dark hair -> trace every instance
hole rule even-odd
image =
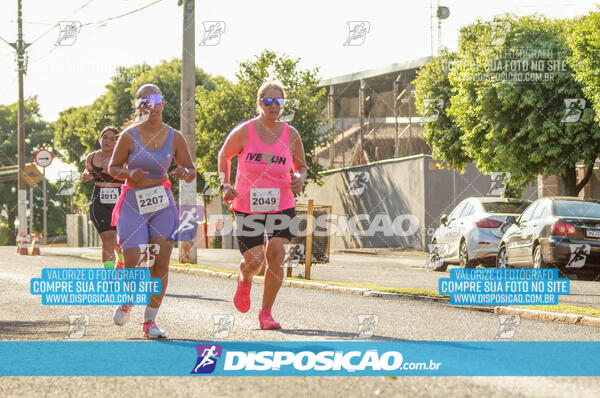
[[[110,125],[109,126],[105,126],[99,135],[98,140],[100,141],[105,133],[108,131],[110,131],[114,132],[115,136],[117,136],[119,135],[119,131],[117,127]]]

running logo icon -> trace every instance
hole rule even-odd
[[[349,172],[350,181],[348,189],[346,196],[358,196],[362,195],[364,191],[366,186],[370,180],[370,176],[368,172]]]
[[[78,339],[84,336],[86,328],[89,324],[90,319],[89,315],[69,315],[69,328],[67,336],[64,338]]]
[[[591,245],[587,244],[570,244],[570,250],[571,254],[568,262],[565,266],[565,268],[580,268],[584,266],[587,258],[590,253],[591,249]]]
[[[74,44],[76,40],[77,35],[81,30],[81,22],[77,21],[60,21],[58,23],[60,30],[59,36],[54,46],[70,46]]]
[[[438,120],[440,112],[443,108],[445,103],[443,99],[424,99],[423,102],[425,112],[423,118],[422,117],[423,122],[435,122]]]
[[[280,109],[279,120],[287,123],[291,123],[295,116],[296,111],[298,110],[299,104],[299,100],[295,99],[285,99],[284,106]]]
[[[135,267],[138,268],[149,268],[153,267],[155,261],[159,253],[160,249],[160,244],[140,244],[139,246],[140,252],[138,261]]]
[[[202,206],[198,205],[183,205],[179,207],[179,212],[178,225],[175,231],[170,235],[170,239],[175,241],[176,240],[184,241],[193,240],[196,236],[198,223],[203,220],[204,210]]]
[[[490,187],[486,195],[487,196],[500,196],[506,191],[507,184],[510,180],[510,172],[491,172],[491,180]]]
[[[215,369],[217,363],[217,359],[220,359],[222,356],[222,346],[218,344],[199,344],[195,346],[198,356],[197,360],[196,365],[190,374],[206,374],[213,373]]]
[[[357,333],[356,338],[371,338],[375,330],[378,325],[379,317],[373,314],[367,315],[357,315],[358,321],[358,329]]]
[[[215,314],[213,316],[214,326],[212,334],[213,338],[224,338],[228,337],[230,333],[233,328],[235,319],[234,315],[228,314]]]
[[[202,46],[217,46],[220,42],[222,33],[225,33],[225,29],[226,25],[224,21],[204,21],[202,22],[204,29],[204,35],[199,45]]]
[[[500,323],[500,328],[498,333],[496,336],[497,339],[507,339],[511,338],[515,335],[516,329],[520,324],[520,315],[499,315]]]
[[[203,178],[205,182],[204,187],[202,191],[202,195],[209,196],[214,196],[219,195],[220,191],[220,182],[225,179],[225,173],[221,172],[203,172]]]
[[[78,181],[78,173],[70,171],[58,171],[60,185],[56,195],[61,196],[72,196],[75,191],[75,185]]]
[[[583,113],[586,103],[585,99],[579,98],[568,98],[564,99],[565,107],[565,113],[560,122],[567,123],[573,123],[579,121]]]
[[[370,30],[370,22],[366,21],[348,21],[347,23],[349,31],[347,40],[344,42],[343,46],[360,46],[364,44],[366,37]]]
[[[428,260],[425,265],[425,268],[432,268],[436,269],[442,267],[444,262],[445,257],[449,254],[449,245],[444,243],[436,243],[434,244],[428,244],[429,254]]]
[[[302,244],[283,244],[285,253],[284,261],[282,263],[282,268],[293,268],[297,266],[299,262],[305,260],[305,246]]]

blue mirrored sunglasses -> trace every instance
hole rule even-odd
[[[271,106],[274,102],[280,107],[282,107],[284,104],[284,98],[280,97],[275,98],[269,97],[265,97],[261,99],[263,100],[262,101],[265,106]]]

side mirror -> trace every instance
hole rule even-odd
[[[448,220],[448,216],[445,214],[443,214],[440,219],[441,223],[441,224],[445,226],[447,224]]]
[[[516,217],[512,216],[508,216],[505,221],[505,224],[513,224],[517,223],[517,221]]]

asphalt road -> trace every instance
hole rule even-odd
[[[454,308],[440,303],[403,299],[383,299],[296,288],[282,288],[273,312],[284,328],[279,331],[261,331],[257,321],[262,285],[257,284],[252,291],[253,306],[247,314],[238,314],[231,303],[236,281],[171,272],[168,291],[157,319],[158,325],[166,331],[170,339],[193,340],[213,340],[213,314],[232,314],[235,318],[234,326],[226,340],[244,341],[279,340],[353,340],[358,330],[358,314],[374,314],[380,318],[372,339],[377,340],[479,341],[494,340],[499,328],[499,317],[490,313]],[[260,396],[271,392],[283,397],[315,395],[324,396],[478,396],[495,397],[518,396],[598,396],[600,392],[600,378],[554,377],[404,377],[392,378],[374,377],[218,378],[168,377],[140,378],[88,377],[50,378],[3,377],[0,381],[0,396],[116,396],[149,394],[161,396],[198,396],[206,393],[221,397]],[[97,267],[99,262],[67,257],[19,257],[14,254],[14,248],[0,248],[0,340],[64,341],[69,329],[68,316],[72,314],[85,314],[91,318],[82,340],[99,341],[131,341],[142,339],[141,325],[144,308],[135,308],[129,323],[121,328],[112,323],[112,308],[104,306],[42,306],[39,296],[29,294],[29,282],[32,277],[39,277],[44,267]],[[512,340],[533,341],[595,341],[600,335],[597,328],[522,319]]]

